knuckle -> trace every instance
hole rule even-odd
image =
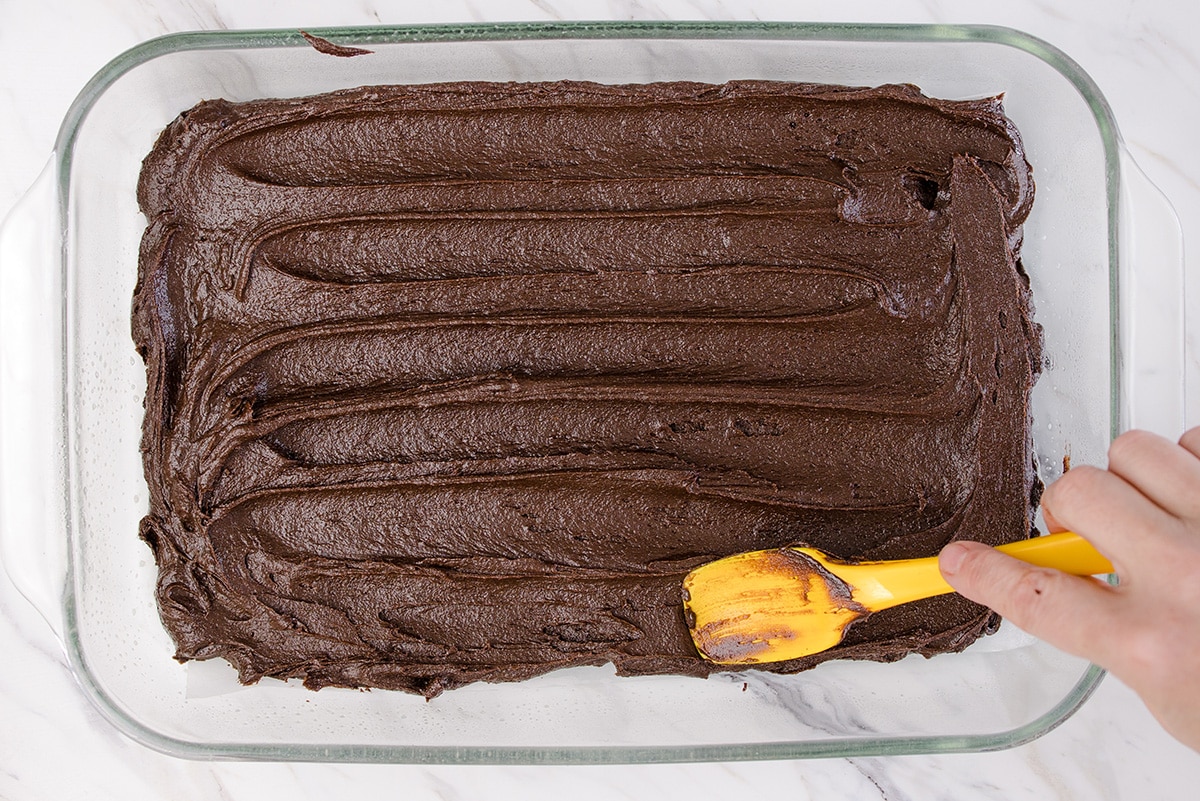
[[[1122,654],[1126,662],[1125,669],[1142,680],[1154,684],[1158,683],[1156,677],[1160,675],[1164,668],[1175,664],[1176,649],[1175,636],[1167,636],[1167,632],[1157,627],[1135,626],[1126,636]]]
[[[1155,447],[1159,442],[1160,438],[1151,432],[1137,429],[1125,432],[1112,441],[1108,449],[1108,459],[1110,466],[1128,464],[1142,459],[1147,451]]]
[[[1010,590],[1007,602],[1007,615],[1018,625],[1025,625],[1043,617],[1047,604],[1063,574],[1044,568],[1030,568],[1023,571]]]
[[[1187,608],[1200,609],[1200,560],[1200,532],[1181,522],[1177,521],[1170,539],[1161,539],[1160,546],[1151,553],[1154,558],[1154,574],[1153,579],[1158,587],[1171,587],[1172,601]]]
[[[1083,465],[1073,469],[1051,484],[1044,493],[1042,502],[1053,514],[1055,510],[1068,510],[1094,503],[1096,497],[1100,493],[1105,471],[1090,465]]]
[[[1200,454],[1200,426],[1191,428],[1180,437],[1179,444],[1186,449],[1194,454]]]

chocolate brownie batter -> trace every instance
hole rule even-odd
[[[684,626],[680,580],[691,567],[736,552],[804,542],[846,559],[928,556],[958,536],[997,543],[1028,536],[1038,487],[1033,469],[1027,403],[1041,357],[1018,245],[1034,192],[1029,165],[998,98],[963,102],[931,100],[909,85],[865,89],[767,82],[617,86],[567,82],[369,87],[302,99],[201,103],[170,124],[145,162],[138,197],[149,222],[142,246],[132,332],[149,371],[143,446],[151,503],[140,532],[157,555],[157,601],[180,660],[225,657],[245,680],[299,677],[309,686],[383,687],[434,695],[469,682],[525,679],[562,666],[614,664],[619,674],[709,674]],[[834,657],[885,660],[962,649],[996,622],[987,610],[954,595],[878,613],[856,627],[836,650],[770,668],[790,673]]]

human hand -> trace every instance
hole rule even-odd
[[[1170,734],[1200,752],[1200,426],[1187,431],[1177,444],[1145,431],[1131,431],[1115,439],[1110,448],[1108,470],[1081,465],[1050,485],[1040,502],[1049,531],[1072,530],[1089,540],[1114,566],[1120,586],[1028,565],[980,543],[954,542],[942,549],[939,564],[946,581],[965,597],[990,607],[1024,631],[1105,668],[1131,687]]]

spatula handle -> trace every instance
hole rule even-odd
[[[1085,576],[1114,572],[1112,564],[1089,543],[1077,534],[1070,532],[1062,532],[999,546],[997,550],[1031,564],[1057,569],[1074,575]]]
[[[853,597],[873,611],[955,591],[941,575],[937,556],[919,559],[861,563],[839,567],[836,572],[855,588]],[[1063,532],[1000,546],[998,550],[1030,564],[1057,569],[1075,575],[1084,576],[1114,572],[1111,563],[1096,551],[1086,540],[1074,533]]]

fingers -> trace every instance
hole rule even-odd
[[[1119,647],[1122,638],[1115,631],[1120,611],[1118,598],[1111,588],[1094,579],[1072,576],[1056,570],[1031,566],[981,543],[956,542],[945,546],[939,558],[939,566],[947,582],[965,597],[989,607],[1023,630],[1068,652],[1104,666],[1112,663],[1114,642]]]
[[[1052,511],[1046,507],[1043,502],[1041,509],[1045,523],[1047,527],[1048,533],[1056,533],[1070,530],[1067,526],[1059,522],[1053,515]]]
[[[1198,458],[1200,458],[1200,426],[1191,429],[1184,433],[1180,439],[1179,445]]]
[[[1152,501],[1115,473],[1092,467],[1082,466],[1072,470],[1048,487],[1042,498],[1043,515],[1054,530],[1071,530],[1085,535],[1097,549],[1112,561],[1123,581],[1130,579],[1126,569],[1132,565],[1150,564],[1161,555],[1163,532],[1173,530],[1180,525],[1179,520]]]
[[[1200,450],[1200,430],[1194,429],[1183,436],[1179,445],[1150,432],[1137,430],[1126,432],[1113,441],[1109,450],[1109,470],[1122,478],[1169,513],[1186,519],[1200,519],[1200,458],[1183,443],[1191,444]]]

